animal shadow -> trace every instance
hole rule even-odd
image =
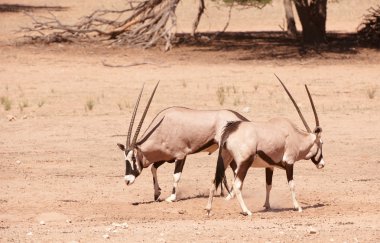
[[[278,208],[264,209],[257,212],[272,212],[276,213],[290,211],[295,211],[297,210],[292,207],[288,207],[290,208]],[[318,203],[317,204],[311,205],[307,205],[302,207],[303,210],[306,210],[312,208],[319,208],[324,207],[329,205],[330,204]]]

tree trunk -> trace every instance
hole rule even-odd
[[[302,26],[302,30],[303,40],[305,44],[316,44],[321,43],[326,41],[326,20],[327,0],[310,0],[310,4],[308,0],[294,0],[298,15]]]
[[[292,4],[292,0],[284,0],[285,18],[286,16],[287,26],[287,34],[290,36],[295,38],[297,35],[297,31],[294,17],[293,13]]]

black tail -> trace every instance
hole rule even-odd
[[[221,154],[223,144],[222,146],[221,144],[221,148],[220,146],[219,151],[217,163],[215,175],[215,188],[217,189],[222,182],[225,177],[225,173],[224,162],[223,158]]]
[[[224,181],[226,180],[225,176],[225,172],[224,161],[222,155],[222,151],[225,145],[227,139],[229,135],[235,131],[241,122],[242,121],[231,121],[233,122],[228,122],[226,126],[225,125],[224,130],[221,136],[221,140],[219,146],[219,150],[217,164],[214,184],[215,182],[215,188],[217,189],[221,184],[224,179]],[[229,189],[227,187],[227,189],[229,193]]]

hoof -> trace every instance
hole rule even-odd
[[[167,202],[171,202],[170,203],[175,201],[176,199],[176,197],[172,196],[170,196],[164,200]]]
[[[300,213],[303,211],[301,207],[299,207],[298,210],[299,214]]]
[[[271,208],[270,205],[263,205],[263,206],[267,212],[268,211],[272,209]]]
[[[206,209],[206,216],[209,216],[207,217],[211,216],[211,209],[206,208],[205,211]]]
[[[252,216],[252,214],[249,210],[245,212],[241,212],[242,215],[247,216]]]
[[[159,201],[159,196],[160,198],[161,193],[157,194],[155,194],[154,197],[154,201]]]

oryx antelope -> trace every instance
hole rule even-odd
[[[241,192],[242,186],[249,167],[257,167],[266,168],[266,200],[264,206],[270,209],[269,198],[274,167],[280,168],[285,170],[292,197],[294,207],[299,211],[303,211],[296,199],[295,192],[295,185],[293,179],[293,166],[296,161],[305,159],[306,160],[311,159],[318,169],[323,168],[325,163],[322,154],[322,145],[321,134],[322,130],[320,126],[316,110],[310,93],[306,85],[305,86],[314,114],[316,125],[315,129],[311,131],[296,103],[287,89],[280,79],[276,76],[293,103],[307,131],[300,130],[296,125],[286,118],[276,118],[272,119],[267,122],[249,122],[243,121],[229,122],[225,128],[222,135],[215,177],[215,187],[210,188],[210,194],[206,210],[210,213],[214,191],[219,185],[224,175],[226,166],[233,159],[237,165],[236,175],[233,184],[233,190],[240,204],[244,215],[251,215],[243,200]]]
[[[157,87],[158,82],[152,93],[133,138],[131,142],[131,135],[134,121],[143,89],[141,90],[134,108],[128,131],[126,145],[118,144],[119,148],[124,152],[126,168],[124,180],[127,185],[131,185],[140,174],[142,170],[152,164],[151,171],[153,176],[154,192],[154,199],[157,201],[161,193],[157,177],[157,168],[166,162],[175,162],[175,168],[173,176],[174,182],[172,193],[166,200],[171,202],[176,200],[177,187],[187,155],[203,151],[211,153],[217,150],[221,134],[224,127],[229,121],[249,121],[237,112],[226,110],[220,110],[210,111],[196,110],[180,107],[171,107],[163,110],[157,114],[140,139],[137,139],[139,133],[143,122]],[[231,162],[231,168],[235,171],[234,162]]]

